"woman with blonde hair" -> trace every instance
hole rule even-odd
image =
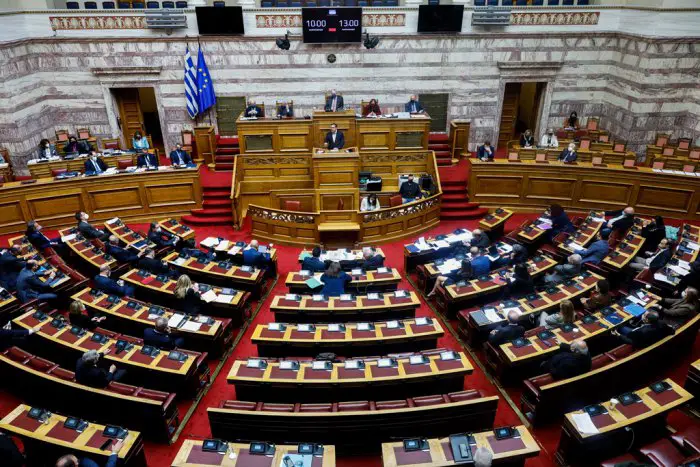
[[[563,300],[560,304],[560,312],[549,315],[543,311],[540,318],[540,325],[545,326],[550,329],[566,324],[573,324],[575,317],[575,312],[573,303],[569,300]]]
[[[182,303],[181,310],[188,314],[199,314],[199,312],[201,301],[201,295],[197,284],[192,282],[190,278],[186,274],[182,274],[178,279],[174,293],[175,297]]]
[[[91,330],[95,329],[99,323],[105,320],[106,316],[91,316],[85,313],[86,309],[85,305],[81,302],[76,300],[69,305],[69,321],[73,326],[77,326],[84,329]]]

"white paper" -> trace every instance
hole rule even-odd
[[[65,242],[69,242],[75,239],[77,235],[75,234],[70,234],[66,236],[61,236],[61,240],[65,243]]]
[[[345,363],[345,368],[348,369],[358,369],[359,367],[359,361],[355,360],[346,360]]]
[[[351,270],[351,275],[356,276],[358,276],[362,275],[362,270],[358,268],[355,268]]]
[[[399,323],[397,320],[393,320],[391,321],[387,321],[386,324],[386,328],[389,329],[395,329],[399,327]]]
[[[196,317],[196,322],[201,323],[205,323],[209,322],[209,317],[204,315],[200,315]]]
[[[237,255],[242,249],[242,247],[238,246],[233,246],[229,251],[228,249],[228,254],[233,255]]]
[[[452,360],[456,359],[456,355],[454,351],[444,351],[446,352],[441,352],[440,355],[441,360],[445,361],[448,360]]]
[[[678,275],[683,276],[687,275],[690,271],[678,266],[674,265],[670,265],[669,268],[671,270],[677,273]]]
[[[415,319],[415,324],[420,326],[421,325],[427,325],[428,323],[428,322],[426,317],[418,317],[416,318]]]
[[[105,223],[109,225],[116,223],[120,219],[117,217],[111,219],[106,221]]]
[[[260,366],[261,362],[261,360],[259,359],[248,359],[246,366],[250,368],[257,368]]]
[[[280,369],[282,369],[289,370],[294,368],[295,364],[295,362],[291,361],[281,361],[279,365]]]
[[[580,251],[586,249],[583,246],[575,242],[571,242],[569,245],[569,246],[574,252]]]
[[[311,326],[312,325],[308,324],[301,323],[297,325],[298,331],[305,332],[310,332],[311,330]]]
[[[285,300],[287,300],[296,301],[297,297],[295,294],[286,294],[285,296]]]
[[[488,309],[483,311],[487,319],[491,322],[497,322],[501,321],[501,319],[498,315],[494,309]]]
[[[382,358],[378,360],[377,366],[380,367],[391,367],[392,365],[392,360],[389,358]]]
[[[572,418],[576,427],[580,433],[585,434],[595,434],[599,432],[599,431],[593,423],[589,414],[587,413],[583,413],[579,414],[573,414]]]
[[[184,264],[187,260],[188,259],[181,257],[179,257],[172,261],[173,263],[174,264],[180,266]]]
[[[379,294],[377,293],[370,293],[367,295],[367,299],[370,300],[379,300]]]
[[[339,298],[342,301],[352,301],[353,299],[351,294],[341,294]]]
[[[299,275],[303,277],[307,277],[311,275],[309,270],[300,270],[299,273]]]
[[[357,330],[362,331],[366,331],[370,329],[369,324],[369,323],[364,322],[360,322],[358,323],[357,324]]]
[[[668,277],[661,273],[658,273],[658,272],[654,274],[654,279],[668,283],[672,285],[675,285],[675,282],[674,282]]]
[[[403,298],[408,297],[408,295],[407,291],[403,290],[397,290],[394,292],[394,296],[397,298]]]
[[[196,332],[200,330],[201,326],[201,324],[194,321],[188,321],[179,329],[186,330],[184,331]]]
[[[639,298],[632,295],[629,295],[625,297],[630,300],[632,302],[643,307],[647,304],[642,300],[639,299]]]
[[[277,331],[279,331],[281,328],[280,323],[276,323],[272,322],[274,323],[268,323],[268,330]]]
[[[332,324],[328,324],[328,331],[333,332],[339,332],[340,330],[340,325],[336,323],[330,323]]]
[[[147,318],[148,320],[152,320],[152,321],[160,317],[160,315],[154,314],[149,314]]]
[[[217,297],[216,293],[212,290],[208,290],[205,294],[201,295],[201,299],[205,301],[207,303],[214,301]]]
[[[690,271],[690,263],[684,260],[680,259],[678,259],[678,266],[689,271]]]
[[[184,314],[182,314],[176,313],[172,315],[168,321],[168,326],[170,327],[174,327],[174,328],[178,326],[185,316]]]
[[[312,300],[315,301],[324,301],[325,298],[324,295],[319,294],[315,294],[312,296]]]
[[[700,245],[697,243],[687,240],[686,241],[687,244],[686,247],[692,250],[696,250],[700,249]]]
[[[234,296],[225,294],[221,294],[217,296],[216,297],[214,301],[217,303],[222,303],[227,304],[231,303],[232,300]]]
[[[438,240],[434,242],[437,248],[448,248],[450,245],[447,241],[443,240]]]
[[[219,242],[218,238],[214,237],[208,237],[206,238],[200,242],[200,245],[210,248],[213,246],[218,246]]]
[[[325,370],[326,368],[327,362],[323,361],[313,361],[312,364],[312,369],[317,370]]]
[[[413,355],[409,357],[409,363],[412,364],[420,364],[424,363],[424,359],[422,355]]]
[[[381,267],[377,269],[377,273],[386,273],[388,272],[388,268],[384,267]]]
[[[503,251],[505,253],[510,253],[513,249],[513,248],[510,244],[504,243],[499,243],[498,248],[498,249]]]
[[[216,246],[215,251],[227,251],[229,248],[231,242],[230,242],[227,240],[223,240]]]

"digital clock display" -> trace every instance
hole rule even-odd
[[[362,29],[362,8],[334,7],[321,7],[317,8],[302,8],[302,17],[303,37],[304,43],[357,43],[361,42]]]

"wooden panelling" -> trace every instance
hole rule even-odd
[[[75,212],[87,208],[83,203],[82,195],[81,191],[68,187],[68,192],[52,191],[46,193],[38,194],[25,198],[30,212],[33,219],[42,220],[46,220],[59,218],[67,216],[74,216]]]
[[[138,185],[117,188],[91,191],[89,194],[89,202],[92,210],[97,213],[104,212],[114,212],[115,210],[132,209],[141,209],[143,205]],[[188,194],[191,191],[187,190]]]
[[[388,149],[391,145],[390,137],[392,136],[388,129],[383,131],[377,130],[370,132],[361,133],[359,138],[358,145],[361,150],[367,150]]]
[[[585,179],[581,184],[579,199],[583,202],[594,203],[616,204],[624,207],[628,205],[633,189],[633,184],[629,183],[605,183],[597,181]]]
[[[474,180],[474,185],[469,185],[475,188],[469,193],[473,196],[478,196],[487,195],[505,197],[519,197],[522,189],[523,177],[515,176],[497,176],[479,175]]]
[[[21,202],[18,200],[9,200],[11,201],[0,202],[0,219],[2,219],[2,225],[10,227],[13,226],[17,226],[18,230],[25,226],[24,223],[25,220],[22,211]]]
[[[575,185],[575,179],[566,179],[558,178],[554,180],[547,178],[534,177],[530,176],[528,180],[527,198],[535,198],[563,200],[568,200],[572,199]]]
[[[643,184],[639,186],[637,198],[637,204],[646,208],[653,209],[657,209],[676,210],[682,213],[688,212],[691,207],[690,205],[694,192],[690,190],[667,187],[656,185],[645,185]]]

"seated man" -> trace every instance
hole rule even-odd
[[[80,211],[76,212],[75,216],[78,223],[77,227],[79,232],[87,239],[92,239],[96,238],[100,240],[104,240],[108,238],[108,233],[103,230],[97,229],[87,222],[89,218],[89,216],[86,212]]]
[[[405,104],[405,112],[416,113],[423,112],[424,110],[423,106],[422,105],[418,100],[416,95],[412,95],[410,98],[409,102]]]
[[[610,248],[607,237],[601,230],[596,235],[596,240],[589,247],[577,252],[582,258],[581,264],[591,263],[592,264],[599,264],[608,253]]]
[[[343,148],[345,143],[344,136],[342,132],[338,131],[336,123],[331,124],[331,129],[326,135],[324,143],[324,147],[330,150],[338,150]]]
[[[98,464],[90,458],[84,457],[80,459],[73,454],[66,454],[58,459],[56,462],[55,467],[98,467]],[[116,467],[119,459],[119,453],[123,448],[125,441],[124,439],[116,439],[111,445],[109,449],[111,452],[104,467]]]
[[[277,109],[277,114],[278,118],[290,118],[294,117],[294,114],[293,107],[286,102],[287,101],[282,101]]]
[[[607,235],[609,235],[615,231],[619,238],[630,228],[634,225],[634,209],[631,207],[627,207],[623,210],[609,211],[605,211],[605,216],[613,217],[607,221],[602,230]]]
[[[149,248],[144,251],[144,255],[138,262],[138,268],[149,272],[156,275],[163,275],[171,277],[175,275],[174,273],[164,261],[155,258],[155,251]]]
[[[548,128],[542,136],[539,141],[539,145],[543,147],[552,148],[556,148],[559,146],[557,138],[552,128]]]
[[[108,170],[108,166],[106,164],[102,159],[97,157],[96,153],[91,152],[89,157],[85,160],[84,165],[84,169],[86,174],[100,174]]]
[[[378,104],[376,99],[372,98],[369,102],[367,106],[363,109],[363,116],[368,117],[375,117],[381,115],[381,110]]]
[[[27,229],[25,234],[32,245],[40,251],[49,248],[62,247],[63,244],[60,238],[50,239],[42,233],[43,227],[36,221],[32,220],[32,221],[27,222]]]
[[[570,143],[567,148],[562,151],[558,158],[559,161],[566,163],[570,162],[574,162],[577,160],[577,156],[576,147],[575,143]]]
[[[6,326],[0,329],[0,351],[3,351],[12,346],[23,342],[25,338],[35,333],[37,331],[34,329],[22,329],[14,330],[10,328],[11,324],[9,321]],[[39,328],[41,325],[38,325]]]
[[[111,271],[109,265],[103,264],[100,268],[98,275],[93,278],[93,287],[102,291],[110,295],[115,295],[119,297],[127,296],[132,297],[134,296],[134,287],[130,285],[126,285],[123,280],[115,280],[110,277]]]
[[[482,253],[482,250],[477,247],[471,247],[470,251],[471,259],[472,271],[474,276],[477,277],[489,274],[491,264],[490,259],[486,255]]]
[[[245,117],[251,118],[252,117],[262,118],[264,115],[262,109],[258,106],[254,100],[249,100],[248,104],[245,110]]]
[[[161,248],[174,246],[179,242],[179,237],[165,230],[156,222],[152,222],[150,225],[148,234],[147,236],[149,241],[153,242],[158,248]]]
[[[660,242],[656,250],[647,252],[634,257],[632,262],[628,263],[631,268],[637,271],[641,271],[646,268],[648,268],[653,272],[665,266],[671,258],[671,244],[667,238],[663,238]]]
[[[168,325],[168,319],[162,316],[155,319],[155,328],[148,328],[144,330],[144,334],[143,341],[144,345],[148,345],[165,350],[172,350],[176,348],[184,346],[184,339],[181,337],[173,337],[170,329]]]
[[[36,299],[40,302],[57,299],[57,295],[53,292],[49,283],[55,276],[55,272],[50,272],[38,273],[39,265],[35,260],[28,260],[24,268],[19,272],[16,283],[17,295],[19,299],[22,303],[26,303],[32,300]],[[47,282],[42,282],[39,278],[41,275],[49,277]]]
[[[567,259],[567,264],[558,265],[554,267],[554,272],[545,276],[544,280],[547,285],[556,285],[580,273],[582,257],[578,254],[572,254]]]
[[[407,181],[403,182],[400,187],[399,192],[402,198],[402,203],[406,203],[414,201],[416,199],[421,198],[422,195],[420,187],[414,180],[414,176],[409,173]]]
[[[524,327],[518,324],[519,314],[515,310],[511,310],[507,316],[507,323],[502,324],[497,328],[491,331],[488,338],[488,342],[494,346],[497,347],[502,344],[524,336],[525,331]]]
[[[95,350],[87,350],[76,363],[75,379],[78,383],[95,388],[101,389],[107,387],[110,382],[122,379],[126,372],[125,370],[118,370],[114,364],[110,365],[109,372],[98,366],[104,354],[100,353]]]
[[[320,247],[317,246],[313,248],[311,255],[303,259],[301,267],[302,270],[307,270],[311,272],[323,272],[326,270],[326,266],[325,262],[320,260],[321,251]]]
[[[159,165],[159,161],[155,154],[147,152],[143,152],[137,156],[137,168],[157,169]]]
[[[16,291],[17,281],[20,271],[26,266],[26,262],[20,256],[20,249],[14,245],[8,249],[0,250],[0,286],[10,291]]]
[[[176,147],[170,154],[170,160],[172,165],[177,166],[188,165],[192,165],[193,163],[192,159],[188,153],[182,149],[181,143],[177,143]]]
[[[495,155],[495,150],[491,144],[489,140],[486,140],[483,145],[479,146],[477,149],[477,158],[483,161],[489,161],[494,159]]]
[[[364,262],[362,267],[365,271],[374,270],[384,266],[384,262],[385,258],[381,255],[377,254],[375,249],[370,247],[364,247],[363,250],[363,254]]]
[[[68,141],[64,147],[64,153],[69,154],[74,153],[85,154],[89,153],[91,149],[89,144],[85,141],[78,141],[75,136],[70,136]]]
[[[324,110],[328,112],[343,111],[344,107],[343,97],[337,94],[335,89],[333,89],[327,99],[325,105]]]
[[[258,240],[252,240],[249,245],[250,246],[243,251],[243,264],[259,268],[264,268],[268,265],[271,260],[270,253],[263,253],[259,252],[259,244]]]
[[[613,334],[618,336],[622,342],[630,344],[636,349],[640,349],[645,348],[674,333],[674,331],[671,327],[660,321],[658,312],[651,310],[645,312],[637,326],[631,324],[627,324],[612,332]]]
[[[110,255],[115,258],[118,262],[123,263],[136,263],[141,256],[143,255],[143,251],[139,251],[138,253],[134,253],[126,248],[121,247],[118,238],[113,235],[109,237],[109,241],[106,245],[106,253]]]
[[[484,234],[482,230],[478,229],[474,229],[472,233],[472,238],[470,241],[470,247],[476,247],[481,249],[485,249],[489,247],[490,241],[488,235]]]
[[[542,364],[542,368],[550,373],[555,380],[560,380],[569,378],[583,374],[591,370],[592,360],[585,340],[574,340],[571,344],[564,343],[560,343],[560,351],[548,360]]]

